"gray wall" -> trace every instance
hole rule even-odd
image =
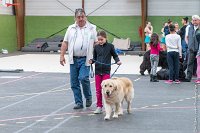
[[[141,15],[141,5],[140,1],[142,0],[111,0],[102,7],[98,10],[91,14],[90,16],[137,16]],[[85,5],[86,13],[90,14],[92,12],[106,2],[108,0],[97,0],[94,2],[93,2],[94,0],[85,0]]]
[[[200,0],[148,0],[148,15],[151,16],[190,16],[195,14],[199,15],[200,13]]]
[[[90,13],[92,12],[100,6],[105,2],[108,0],[85,0],[85,9],[87,14],[90,14],[90,16],[140,16],[141,14],[141,0],[111,0],[106,4],[98,10],[91,14]],[[196,14],[200,15],[200,0],[148,0],[148,15],[151,16],[190,16]],[[56,0],[26,0],[26,15],[29,16],[73,16],[74,14],[73,12],[67,9]],[[60,0],[61,2],[74,11],[76,8],[80,8],[82,3],[82,0]],[[0,14],[12,14],[12,12],[11,7],[3,7],[1,4],[0,9],[1,7]]]
[[[0,4],[0,14],[5,15],[12,15],[13,11],[12,13],[12,7],[6,7]]]
[[[26,0],[26,15],[29,16],[72,16],[75,14],[74,13],[67,9],[56,0]],[[140,4],[140,0],[110,0],[109,2],[102,7],[97,11],[91,14],[90,16],[135,16],[140,15],[141,6]],[[97,8],[107,1],[108,0],[85,0],[85,6],[86,14],[90,14],[92,12]],[[74,11],[76,8],[80,8],[82,3],[82,0],[60,0],[61,2]]]

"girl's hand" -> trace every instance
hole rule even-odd
[[[89,61],[89,64],[92,64],[93,62],[91,58]]]
[[[117,65],[121,65],[122,63],[123,62],[119,61],[118,60]]]

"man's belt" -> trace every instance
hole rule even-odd
[[[78,59],[82,58],[86,58],[86,56],[73,56],[73,58]]]

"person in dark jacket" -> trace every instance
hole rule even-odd
[[[168,25],[164,27],[164,32],[165,36],[169,34],[170,34],[169,27],[170,24],[172,24],[172,22],[169,18],[167,24],[168,22]]]
[[[186,70],[187,66],[187,51],[188,47],[185,40],[186,27],[188,26],[188,17],[184,17],[183,19],[182,17],[182,22],[183,26],[182,27],[179,31],[178,33],[181,37],[182,52],[182,56],[183,66],[184,72]]]
[[[193,74],[196,75],[196,69],[197,69],[195,58],[197,54],[199,47],[199,46],[196,36],[196,30],[198,29],[199,25],[200,17],[197,15],[193,15],[192,18],[192,26],[191,24],[189,28],[188,27],[188,31],[187,31],[185,36],[185,40],[188,45],[188,53],[187,70],[187,74],[185,82],[191,82],[191,81]]]
[[[102,81],[110,78],[111,64],[111,57],[113,57],[115,61],[118,65],[121,65],[121,61],[120,61],[118,56],[116,52],[115,51],[114,45],[107,42],[107,38],[106,33],[105,31],[99,31],[97,34],[98,42],[99,44],[94,46],[93,60],[92,58],[89,62],[90,64],[95,63],[95,80],[96,90],[97,104],[97,108],[94,112],[95,114],[99,114],[102,113],[102,106],[103,108],[102,100],[102,96],[101,89],[102,91],[101,85]]]

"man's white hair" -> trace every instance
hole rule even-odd
[[[200,20],[200,17],[197,15],[193,15],[192,18],[192,20],[197,20],[195,19]]]

